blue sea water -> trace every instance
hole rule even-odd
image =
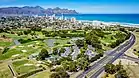
[[[128,23],[139,24],[139,14],[65,14],[62,16],[69,18],[74,17],[78,20],[89,20],[90,21],[95,20],[107,22],[115,22],[124,23]]]

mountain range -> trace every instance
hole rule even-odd
[[[23,6],[25,7],[8,7],[0,8],[0,14],[77,14],[79,13],[74,10],[64,9],[58,8],[60,7],[53,8],[49,8],[45,9],[39,6],[32,7],[28,6]]]

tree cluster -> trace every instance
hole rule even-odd
[[[115,74],[115,78],[129,78],[127,74],[126,70],[124,70],[123,65],[122,66],[120,61],[119,64],[115,65],[110,63],[105,65],[104,69],[105,67],[105,72],[109,74]]]
[[[63,67],[56,67],[53,71],[53,72],[50,76],[50,78],[69,78],[70,76],[69,75]]]
[[[110,47],[114,48],[126,40],[129,39],[129,38],[131,34],[127,32],[128,33],[118,32],[120,33],[115,33],[117,34],[113,36],[117,39],[117,40],[109,45]]]
[[[37,58],[39,60],[45,60],[45,58],[49,57],[48,51],[46,49],[42,49]]]
[[[90,33],[86,34],[85,39],[86,43],[93,46],[94,47],[98,49],[102,49],[102,45],[100,43],[99,37],[104,37],[104,32],[102,30],[96,29],[94,31],[93,29]]]

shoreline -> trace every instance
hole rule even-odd
[[[124,26],[124,27],[136,27],[136,28],[139,28],[139,23],[138,24],[137,23],[130,23],[130,22],[118,22],[118,21],[116,21],[114,22],[114,21],[101,21],[101,20],[96,20],[94,19],[94,20],[81,20],[81,19],[77,19],[74,15],[80,15],[80,14],[70,14],[71,16],[69,17],[68,16],[63,16],[63,18],[66,18],[69,19],[73,17],[77,19],[77,21],[80,21],[80,22],[85,22],[85,23],[93,23],[94,21],[96,21],[101,23],[104,23],[104,24],[110,24],[110,25],[120,25],[120,26]],[[35,15],[32,15],[32,14],[0,14],[0,17],[7,17],[7,16],[20,16],[21,17],[21,16],[33,16],[33,17],[37,17]],[[58,18],[61,17],[61,15],[55,16],[58,17]],[[41,16],[38,16],[38,17],[41,17]],[[42,17],[44,17],[43,15]],[[83,14],[84,15],[84,14]],[[102,15],[103,15],[103,14]],[[73,16],[72,15],[73,15]]]
[[[77,20],[79,21],[89,23],[94,23],[92,22],[96,21],[107,24],[117,24],[118,26],[118,24],[125,27],[134,27],[139,28],[139,24],[129,23],[124,22],[126,23],[123,22],[114,22],[110,21],[108,22],[96,20]]]

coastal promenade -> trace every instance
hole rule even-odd
[[[132,34],[131,33],[130,39],[125,42],[124,43],[120,45],[116,48],[115,49],[110,51],[109,54],[108,54],[100,60],[94,64],[87,70],[82,73],[75,78],[84,78],[86,76],[89,78],[97,78],[104,70],[104,66],[108,63],[112,63],[117,59],[124,54],[124,52],[128,50],[135,42],[135,36]]]

